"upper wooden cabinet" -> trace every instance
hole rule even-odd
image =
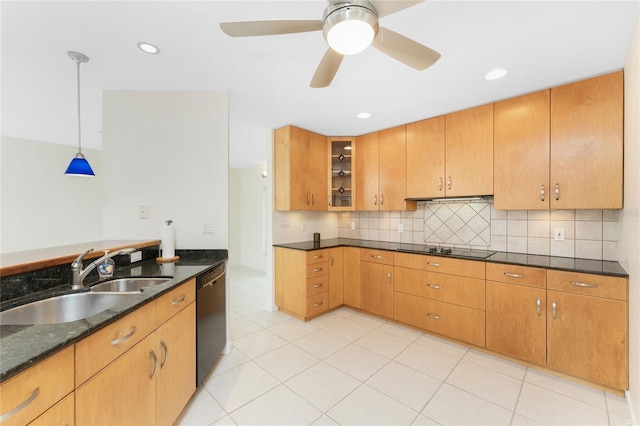
[[[446,193],[448,197],[484,195],[493,195],[493,103],[477,107],[453,113],[446,115],[446,177],[445,181]]]
[[[551,199],[551,209],[601,209],[622,208],[623,186],[623,71],[617,72],[557,87],[551,89],[551,158],[550,167],[553,195]]]
[[[354,202],[356,193],[355,188],[355,163],[356,149],[354,137],[330,137],[327,142],[329,163],[328,188],[328,206],[329,210],[338,211],[345,211],[354,210],[355,206]]]
[[[486,195],[493,195],[493,105],[489,104],[437,117],[407,124],[407,198],[429,198]]]
[[[326,145],[327,137],[292,126],[286,126],[274,131],[274,186],[275,210],[327,210],[327,183],[326,176],[327,164]]]
[[[356,210],[380,210],[389,211],[416,210],[416,202],[406,201],[406,167],[407,163],[406,152],[406,126],[400,126],[361,136],[356,138],[356,144],[358,151],[356,159]]]
[[[445,197],[444,181],[445,177],[445,116],[437,117],[407,124],[406,128],[407,134],[407,198],[436,197]]]
[[[496,209],[505,210],[528,210],[549,209],[550,192],[549,187],[549,160],[550,146],[549,142],[550,116],[550,90],[541,91],[494,103],[494,204]]]
[[[568,209],[607,209],[622,208],[623,121],[623,84],[622,71],[554,88],[494,103],[495,122],[494,159],[495,208],[507,210]]]

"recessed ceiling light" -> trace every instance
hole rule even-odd
[[[503,69],[497,68],[490,71],[485,75],[485,79],[490,80],[494,80],[499,79],[505,76],[508,72],[506,69]]]
[[[146,53],[151,54],[158,54],[159,52],[159,48],[149,43],[145,42],[139,42],[137,45],[139,49],[140,49]]]
[[[371,117],[371,114],[366,112],[362,112],[358,114],[357,113],[357,117],[362,119],[366,119]]]

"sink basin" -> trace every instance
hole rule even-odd
[[[54,297],[30,303],[0,312],[0,324],[5,325],[50,324],[66,323],[90,317],[135,296],[135,294],[127,293],[78,293]]]
[[[160,284],[169,281],[171,278],[163,277],[151,277],[149,278],[135,277],[133,278],[122,278],[109,280],[95,285],[90,288],[90,292],[130,292],[139,293],[144,288]]]

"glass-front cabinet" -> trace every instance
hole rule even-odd
[[[353,210],[355,205],[355,169],[355,138],[351,137],[330,137],[328,140],[329,164],[330,167],[328,184],[329,190],[328,201],[330,210],[340,211]]]

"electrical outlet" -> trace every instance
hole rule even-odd
[[[206,221],[203,223],[203,227],[202,232],[205,233],[215,233],[215,226],[213,221]]]
[[[141,219],[148,219],[148,205],[139,205],[138,208],[138,218]]]
[[[565,239],[564,232],[564,228],[554,228],[554,240],[561,241],[562,241]]]
[[[402,233],[404,232],[404,228],[402,223],[399,223],[398,226],[398,232]]]
[[[289,226],[289,220],[287,218],[283,217],[281,217],[280,220],[280,227],[283,228],[288,228]]]
[[[301,230],[302,232],[306,232],[306,223],[303,222],[301,226]]]
[[[354,230],[356,230],[356,224],[355,222],[351,222],[351,228],[352,232]]]
[[[142,260],[142,252],[140,251],[136,251],[130,254],[130,262],[132,263],[137,262]]]

